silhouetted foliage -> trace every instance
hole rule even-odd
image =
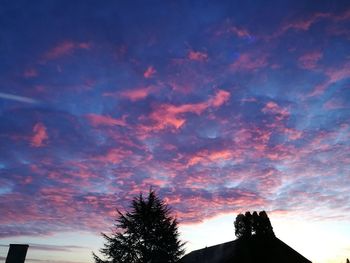
[[[183,243],[179,240],[178,225],[177,221],[171,216],[169,207],[155,195],[154,191],[150,191],[148,196],[145,200],[142,194],[133,200],[131,206],[131,211],[124,214],[117,210],[118,216],[114,225],[115,229],[114,233],[110,236],[102,233],[102,235],[106,241],[103,248],[99,250],[108,260],[103,260],[93,253],[94,258],[96,263],[171,263],[175,262],[184,254]]]
[[[251,221],[252,223],[251,216],[250,212],[246,212],[246,214],[245,215],[241,214],[238,215],[234,223],[235,229],[235,235],[239,238],[246,238],[251,236],[252,228]]]
[[[259,212],[259,215],[255,210],[252,215],[249,211],[245,213],[245,215],[241,214],[237,215],[236,219],[234,223],[235,229],[235,235],[239,238],[246,238],[252,236],[250,235],[263,236],[274,236],[273,228],[269,219],[266,212],[264,211]]]
[[[350,263],[349,259],[347,259],[346,263]]]

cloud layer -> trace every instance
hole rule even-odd
[[[349,219],[350,117],[349,9],[345,1],[335,5],[299,6],[291,0],[286,8],[277,3],[274,8],[280,13],[267,18],[265,14],[272,12],[264,7],[257,13],[250,13],[257,8],[248,4],[244,8],[245,16],[239,15],[241,11],[227,3],[205,5],[180,2],[151,7],[148,12],[126,5],[106,6],[80,8],[77,4],[70,3],[74,17],[64,7],[64,2],[46,3],[40,7],[26,6],[27,14],[19,13],[16,22],[10,17],[19,10],[2,3],[6,11],[0,28],[9,44],[1,60],[0,127],[0,237],[27,235],[46,235],[58,232],[81,230],[97,233],[109,227],[117,208],[126,210],[132,197],[153,187],[170,205],[182,224],[198,222],[222,213],[254,209],[298,214],[304,217]],[[58,23],[50,14],[61,14],[65,18]],[[288,13],[301,8],[302,12]],[[35,42],[29,35],[38,37]]]

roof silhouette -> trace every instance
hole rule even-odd
[[[254,263],[258,262],[261,263],[265,262],[272,263],[276,262],[281,263],[310,263],[310,261],[276,237],[264,237],[253,236],[243,239],[243,238],[209,247],[193,251],[183,257],[180,261],[180,263],[199,263],[197,262],[206,263]]]

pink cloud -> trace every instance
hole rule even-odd
[[[182,219],[181,224],[192,223],[198,223],[205,219],[207,220],[215,216],[225,213],[231,213],[236,210],[237,213],[241,211],[237,210],[243,207],[248,210],[253,207],[262,207],[265,203],[264,199],[254,193],[234,188],[229,188],[227,189],[222,189],[218,192],[209,193],[201,189],[185,189],[176,194],[172,195],[172,197],[168,199],[170,204],[175,208],[177,217]],[[183,199],[187,203],[192,205],[184,205]],[[190,192],[186,195],[186,191]],[[203,209],[204,206],[207,209]]]
[[[288,138],[288,139],[292,140],[296,140],[301,138],[303,134],[303,132],[302,131],[290,128],[285,128],[284,127],[283,132],[287,134]]]
[[[328,110],[334,110],[346,108],[346,107],[343,101],[339,99],[333,98],[324,103],[323,107]]]
[[[139,88],[136,89],[126,90],[120,93],[121,96],[128,99],[132,101],[137,101],[141,100],[145,98],[151,93],[153,92],[154,88],[150,86],[149,87]]]
[[[283,25],[279,31],[279,34],[281,34],[289,30],[289,29],[293,29],[297,30],[306,31],[315,23],[322,19],[331,17],[331,14],[327,13],[316,13],[310,16],[310,17],[293,21],[290,21]]]
[[[114,148],[109,150],[106,155],[96,157],[95,159],[104,163],[118,164],[119,163],[131,155],[132,155],[132,152],[130,150],[126,150],[118,148]]]
[[[205,165],[210,163],[214,163],[221,160],[229,160],[233,158],[234,157],[238,157],[238,155],[234,152],[229,150],[221,149],[223,150],[219,150],[211,151],[205,150],[197,153],[193,156],[190,157],[187,163],[188,168],[189,167],[200,163]]]
[[[347,10],[342,13],[343,14],[335,15],[334,14],[333,19],[336,21],[350,20],[350,9]]]
[[[350,63],[346,63],[346,64],[341,67],[342,68],[330,69],[326,70],[325,73],[328,78],[327,80],[317,85],[314,89],[308,96],[309,97],[320,95],[324,93],[331,85],[337,83],[337,82],[350,77]]]
[[[247,53],[241,54],[234,63],[230,65],[230,69],[234,71],[254,71],[258,69],[266,67],[268,63],[266,55],[259,55]]]
[[[186,118],[181,116],[181,114],[188,113],[196,113],[198,116],[202,112],[207,108],[207,103],[199,103],[195,104],[185,104],[180,106],[176,106],[169,104],[163,104],[158,106],[156,110],[151,113],[150,118],[158,124],[153,128],[160,130],[170,126],[174,127],[178,129],[186,122]]]
[[[252,35],[248,32],[249,31],[243,28],[239,28],[235,26],[233,26],[229,28],[228,31],[233,33],[237,35],[238,37],[242,38],[246,38],[251,36]]]
[[[297,31],[305,31],[309,30],[312,26],[313,25],[320,21],[324,19],[328,19],[334,22],[342,21],[350,19],[350,11],[346,9],[346,11],[340,14],[324,13],[315,13],[308,17],[299,19],[296,19],[292,21],[289,21],[283,24],[280,28],[273,36],[274,37],[280,36],[281,35],[288,31],[288,30],[293,29]]]
[[[302,68],[311,70],[316,68],[317,64],[317,62],[321,59],[323,55],[322,52],[318,51],[313,51],[313,52],[305,54],[298,59],[299,66]]]
[[[124,118],[122,119],[118,119],[103,115],[95,114],[91,113],[93,114],[87,114],[86,116],[87,118],[94,127],[103,126],[116,126],[114,125],[122,126],[126,126],[126,123]]]
[[[153,77],[153,75],[157,72],[154,68],[153,66],[149,66],[146,70],[143,75],[145,78],[149,78]]]
[[[289,112],[286,108],[281,107],[276,103],[271,101],[267,103],[266,103],[263,109],[262,110],[263,113],[269,113],[275,115],[275,119],[278,121],[280,121],[284,119],[289,117],[290,113]]]
[[[248,38],[252,36],[252,34],[245,28],[234,25],[232,23],[230,20],[226,20],[224,24],[220,26],[219,27],[219,28],[215,30],[214,34],[217,36],[220,36],[224,34],[233,34],[240,38]]]
[[[78,49],[83,49],[85,50],[90,49],[91,45],[88,43],[81,42],[81,43],[70,41],[67,40],[60,43],[48,51],[44,54],[44,59],[47,60],[51,60],[59,58],[70,54],[73,52]]]
[[[45,125],[41,123],[37,123],[33,128],[34,135],[33,136],[31,139],[31,145],[34,147],[41,147],[45,145],[45,142],[48,138],[48,136]]]
[[[185,104],[177,106],[169,104],[164,104],[158,105],[150,115],[150,119],[154,122],[151,129],[154,130],[161,130],[167,127],[174,127],[176,130],[183,126],[187,119],[182,114],[190,113],[194,113],[200,115],[204,111],[210,107],[216,108],[221,106],[229,100],[230,94],[229,92],[222,90],[218,90],[214,96],[207,101],[199,103],[191,104]]]
[[[191,50],[188,54],[188,59],[195,61],[199,61],[202,62],[206,61],[208,58],[208,54],[203,52],[197,51],[195,51]]]
[[[227,91],[223,90],[219,90],[211,100],[210,100],[209,104],[215,107],[219,107],[228,101],[230,97],[230,93]]]

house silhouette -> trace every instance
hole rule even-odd
[[[276,237],[264,237],[252,236],[245,239],[236,239],[236,240],[193,251],[183,257],[180,261],[180,263],[240,263],[282,263],[310,263],[310,261]]]

